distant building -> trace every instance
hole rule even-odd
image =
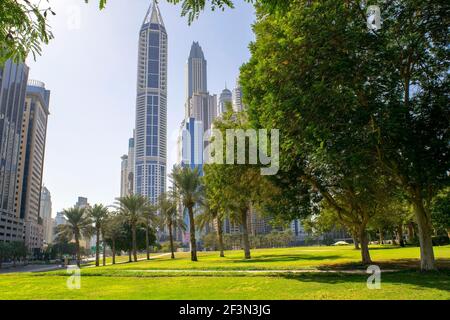
[[[239,77],[236,82],[236,86],[233,91],[232,96],[232,103],[234,112],[242,112],[245,108],[245,107],[243,103],[243,99],[242,90],[239,81]]]
[[[225,88],[220,95],[218,105],[218,109],[217,114],[220,115],[227,111],[227,105],[228,105],[232,106],[233,98],[232,92],[229,89]]]
[[[80,208],[83,209],[83,208],[85,209],[89,207],[88,199],[85,197],[78,197],[78,199],[75,205],[76,208]]]
[[[67,224],[67,219],[65,217],[64,212],[57,212],[57,213],[54,220],[55,220],[55,226],[63,225]]]
[[[45,84],[39,81],[31,80],[28,83],[24,108],[24,115],[22,123],[22,135],[19,158],[23,159],[18,171],[18,180],[22,182],[21,197],[17,198],[21,200],[20,209],[20,215],[25,224],[25,242],[29,250],[39,250],[43,248],[44,234],[43,218],[39,216],[40,212],[40,203],[45,150],[47,129],[47,124],[49,113],[50,91],[45,88]]]
[[[121,158],[121,182],[120,193],[120,197],[124,197],[127,196],[128,192],[128,161],[128,155],[123,155]]]
[[[189,167],[193,170],[196,166],[200,171],[202,174],[203,160],[203,125],[202,121],[197,120],[194,118],[189,118],[182,122],[181,133],[180,132],[181,140],[181,160],[180,162],[182,167]]]
[[[21,144],[23,118],[29,69],[25,64],[16,64],[9,60],[0,69],[0,241],[7,242],[20,241],[24,241],[24,228],[23,219],[21,219],[20,203],[19,199],[21,195],[22,187],[22,182],[18,177],[18,169],[25,160],[25,150],[20,150]]]
[[[50,191],[44,185],[41,192],[40,211],[40,217],[42,218],[43,226],[43,234],[44,244],[51,244],[53,241],[53,234],[54,222],[52,218],[52,204]]]

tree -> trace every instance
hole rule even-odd
[[[255,127],[280,128],[283,137],[281,167],[292,176],[309,184],[340,214],[352,219],[349,208],[357,204],[360,227],[360,233],[364,233],[371,214],[367,210],[367,200],[376,203],[376,199],[371,197],[372,190],[387,188],[387,184],[398,184],[414,205],[421,239],[421,268],[425,270],[434,269],[434,261],[427,215],[424,205],[448,180],[449,135],[448,126],[449,110],[446,106],[445,89],[448,85],[448,49],[444,32],[448,27],[443,4],[416,1],[390,2],[382,4],[383,28],[377,31],[367,30],[365,5],[356,1],[339,2],[330,0],[318,2],[291,0],[287,12],[270,13],[262,7],[258,8],[258,20],[254,27],[256,41],[251,46],[252,58],[241,70],[241,83],[250,119]],[[335,190],[343,191],[337,202]],[[373,188],[373,181],[377,182],[377,188]]]
[[[116,264],[116,242],[120,235],[121,230],[123,222],[121,217],[115,213],[107,217],[103,222],[103,226],[102,230],[104,231],[104,235],[103,239],[110,247],[112,251],[112,264]]]
[[[207,228],[207,226],[211,226],[215,221],[216,225],[217,232],[216,236],[218,240],[218,246],[220,253],[220,257],[225,257],[224,253],[223,234],[223,215],[219,212],[219,208],[210,206],[210,199],[207,199],[202,206],[201,211],[196,218],[196,222],[199,230],[203,230]]]
[[[174,251],[175,251],[173,236],[173,231],[179,228],[185,231],[186,226],[182,218],[178,215],[177,208],[177,198],[173,191],[170,194],[162,193],[159,198],[158,204],[158,208],[160,213],[160,221],[163,228],[166,227],[169,232],[169,241],[171,254],[171,258],[175,259]]]
[[[107,219],[108,213],[108,209],[102,205],[101,204],[97,204],[90,208],[88,210],[88,214],[92,220],[95,229],[96,235],[96,258],[95,265],[99,267],[100,240],[100,236],[103,231],[103,224],[106,219]],[[103,260],[105,259],[104,252],[103,253]],[[102,248],[105,248],[104,244]],[[104,241],[103,236],[102,239]]]
[[[440,193],[436,195],[432,202],[431,209],[431,215],[433,220],[433,224],[436,230],[443,231],[447,233],[450,239],[450,188],[444,188]]]
[[[74,208],[65,209],[63,212],[65,217],[67,221],[67,224],[61,225],[58,226],[58,237],[61,237],[70,240],[74,239],[76,248],[76,257],[78,268],[81,264],[81,260],[80,241],[82,237],[89,238],[93,233],[92,221],[86,209],[84,208],[72,207]]]
[[[146,250],[147,260],[150,260],[150,242],[149,235],[150,231],[154,224],[156,224],[156,218],[157,208],[155,205],[148,203],[142,211],[142,221],[145,226],[146,234]]]
[[[261,174],[259,165],[250,164],[240,164],[234,165],[215,163],[211,163],[204,166],[205,175],[204,180],[210,191],[209,199],[213,210],[224,210],[230,213],[230,217],[236,217],[232,220],[238,221],[242,228],[242,242],[244,251],[245,259],[251,259],[248,223],[249,216],[253,207],[258,205],[264,199],[270,198],[276,191],[272,184]],[[219,134],[225,137],[228,130],[240,130],[241,133],[250,128],[244,113],[235,114],[230,110],[223,114],[221,118],[216,120],[214,123],[215,132],[213,134],[212,143],[216,144],[215,139],[219,139]],[[222,138],[223,144],[215,148],[225,148],[236,162],[238,145],[234,145],[234,150],[227,149],[227,141]],[[249,150],[249,139],[246,138],[245,145],[245,150]],[[220,197],[224,203],[216,203],[216,197]],[[223,154],[225,160],[227,155]]]
[[[183,167],[175,166],[170,176],[172,180],[176,194],[177,194],[183,206],[183,208],[187,210],[189,215],[190,240],[191,244],[191,261],[198,261],[197,254],[197,247],[195,233],[195,228],[194,207],[202,203],[203,195],[203,186],[201,182],[200,175],[198,168],[192,169],[188,167]]]
[[[10,247],[9,243],[4,242],[0,242],[0,270],[2,266],[2,262],[10,257],[11,254]]]
[[[118,231],[118,235],[115,239],[115,247],[118,252],[123,251],[127,252],[132,253],[133,248],[132,241],[133,235],[132,228],[128,222],[123,220],[119,218],[121,223]],[[136,229],[136,250],[145,250],[146,246],[146,232],[145,227],[141,224],[137,224]],[[149,230],[149,240],[150,244],[155,244],[156,237],[153,232],[153,230]],[[112,240],[108,238],[108,243],[112,246]],[[132,262],[131,255],[129,262]]]
[[[117,199],[119,215],[128,223],[131,228],[132,238],[132,251],[134,262],[137,262],[137,248],[136,231],[138,223],[142,221],[142,217],[144,212],[148,207],[149,203],[146,197],[142,195],[133,195],[135,194],[122,197]]]

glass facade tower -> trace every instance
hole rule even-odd
[[[168,40],[166,30],[157,4],[154,0],[146,15],[140,31],[139,41],[137,87],[136,116],[135,151],[135,193],[146,196],[151,202],[156,203],[158,197],[166,188],[167,136],[167,68]]]

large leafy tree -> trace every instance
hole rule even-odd
[[[448,29],[444,1],[392,1],[380,4],[384,22],[381,30],[375,31],[368,30],[366,22],[366,6],[360,1],[311,1],[291,0],[288,10],[282,14],[277,12],[271,14],[263,7],[258,8],[258,20],[254,27],[257,41],[251,45],[252,59],[242,69],[241,81],[249,109],[250,118],[255,126],[281,129],[282,169],[311,186],[339,213],[352,219],[356,209],[362,232],[370,217],[370,209],[382,204],[383,190],[391,183],[399,184],[415,208],[421,243],[421,266],[423,270],[434,269],[430,222],[427,206],[431,197],[448,179],[449,136],[448,82],[448,46],[445,36]]]
[[[217,210],[217,214],[227,212],[236,217],[242,229],[242,242],[244,251],[245,259],[251,259],[249,235],[248,220],[252,208],[258,207],[261,202],[276,193],[276,190],[266,177],[261,175],[261,171],[259,166],[254,164],[225,164],[212,163],[205,165],[205,175],[204,180],[209,190],[209,199],[212,210]],[[214,126],[217,136],[213,137],[213,141],[218,138],[219,131],[223,137],[226,137],[227,130],[245,130],[250,129],[249,124],[244,113],[235,114],[230,110],[223,114],[221,118],[215,121]],[[224,159],[226,158],[226,153],[230,153],[236,162],[238,144],[234,145],[234,150],[228,150],[231,145],[227,145],[226,139],[222,139],[223,143],[222,148],[228,152],[223,153]],[[244,150],[249,150],[249,139],[246,138]],[[213,142],[218,145],[221,142]]]
[[[82,237],[89,238],[93,233],[92,220],[85,208],[72,207],[74,208],[66,209],[63,212],[68,224],[60,225],[58,227],[58,237],[61,238],[71,240],[75,240],[76,250],[76,255],[77,265],[80,266],[81,260],[80,241]]]
[[[170,176],[172,180],[176,194],[177,194],[182,205],[188,212],[189,218],[189,222],[191,249],[191,261],[198,261],[197,254],[197,247],[195,233],[195,225],[194,208],[202,203],[204,195],[203,185],[202,184],[199,171],[197,167],[193,169],[186,167],[175,166]]]
[[[432,202],[432,209],[431,209],[434,228],[438,231],[446,231],[450,239],[450,188],[447,188],[443,190],[437,195],[436,195]]]

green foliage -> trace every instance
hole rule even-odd
[[[129,223],[126,222],[121,224],[117,231],[115,241],[116,250],[128,252],[133,250],[132,239],[132,229]],[[146,228],[142,225],[138,225],[136,228],[136,250],[146,250]],[[156,236],[151,228],[149,231],[149,239],[150,245],[156,244]],[[106,240],[108,246],[112,247],[112,240],[110,236]]]
[[[434,227],[439,231],[445,231],[450,233],[450,188],[445,188],[434,198],[432,204],[431,208],[433,223]]]

